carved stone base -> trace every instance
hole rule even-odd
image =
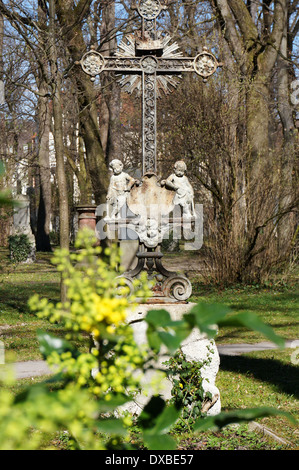
[[[149,281],[151,281],[153,285],[152,290],[152,295],[149,300],[149,303],[161,303],[184,302],[190,298],[192,291],[192,285],[188,278],[175,272],[169,271],[163,266],[162,261],[163,254],[160,250],[160,245],[153,249],[146,248],[143,243],[139,243],[139,250],[136,255],[138,261],[136,266],[134,269],[127,271],[119,277],[124,280],[130,289],[130,293],[134,293],[133,281],[142,271],[146,271]]]
[[[209,339],[197,329],[194,329],[187,339],[181,344],[181,349],[188,361],[206,362],[200,371],[203,378],[203,388],[206,395],[202,410],[211,416],[220,413],[221,409],[220,393],[215,384],[220,362],[218,351],[214,340]],[[126,410],[134,415],[138,415],[150,399],[152,395],[159,394],[166,400],[171,399],[171,391],[172,385],[169,379],[159,380],[159,374],[158,370],[166,367],[163,363],[169,358],[163,349],[159,355],[158,361],[154,364],[153,370],[149,371],[143,376],[142,383],[142,388],[143,392],[137,395],[133,401],[121,408]],[[135,341],[138,345],[147,344],[146,335],[147,323],[143,320],[148,311],[156,307],[152,305],[139,305],[135,310],[128,313],[127,321],[133,329]],[[167,310],[174,321],[182,319],[182,316],[190,310],[194,305],[193,303],[186,303],[182,304],[164,304],[162,308]],[[153,381],[157,385],[152,385]]]

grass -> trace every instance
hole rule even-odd
[[[224,450],[228,451],[233,450],[286,450],[289,448],[278,443],[270,442],[266,437],[262,437],[254,431],[247,424],[243,424],[237,427],[234,426],[225,428],[217,432],[206,432],[201,436],[190,436],[182,437],[178,448],[184,450]]]
[[[258,406],[269,406],[285,410],[289,412],[299,419],[299,368],[292,358],[295,349],[271,350],[255,352],[238,356],[221,356],[219,372],[217,376],[217,385],[221,393],[222,409],[247,408]],[[195,302],[221,303],[227,305],[235,312],[251,311],[257,314],[263,322],[271,326],[277,334],[288,340],[294,340],[299,339],[299,278],[295,276],[288,283],[278,280],[273,283],[246,286],[238,285],[224,289],[220,289],[202,284],[199,279],[193,280],[193,296],[191,300]],[[221,327],[216,339],[216,344],[246,343],[251,344],[266,340],[263,336],[258,333],[243,328]],[[259,420],[262,425],[268,427],[284,439],[290,442],[292,448],[299,448],[299,431],[290,425],[289,421],[281,417],[272,417]]]
[[[9,263],[7,250],[0,249],[0,260],[2,269],[0,272],[0,336],[5,346],[5,352],[13,356],[15,361],[23,361],[41,359],[36,336],[36,330],[39,328],[45,328],[48,330],[59,330],[58,326],[49,326],[49,322],[40,320],[34,315],[30,313],[27,303],[30,296],[36,293],[58,302],[60,292],[59,285],[59,276],[50,261],[50,254],[43,254],[38,256],[36,263],[28,264],[13,265]]]
[[[293,364],[291,359],[292,349],[286,349],[282,351],[278,350],[271,350],[255,352],[240,356],[221,356],[220,369],[217,378],[217,385],[221,393],[222,409],[249,408],[259,406],[267,406],[287,411],[299,420],[299,370],[298,365]],[[272,430],[284,439],[292,443],[293,447],[298,448],[299,444],[299,434],[298,429],[291,425],[285,417],[277,416],[275,417],[264,418],[258,421]]]
[[[25,264],[13,265],[9,262],[8,256],[8,252],[2,248],[0,251],[0,266],[2,266],[0,273],[0,338],[4,343],[5,353],[12,361],[21,361],[38,360],[42,359],[36,334],[37,329],[45,329],[50,333],[60,336],[64,335],[60,325],[51,324],[46,320],[38,319],[35,315],[31,313],[28,307],[28,299],[34,294],[38,294],[54,302],[60,301],[60,277],[55,268],[51,263],[52,254],[48,253],[38,253],[36,262],[28,265]]]
[[[60,292],[60,277],[50,262],[51,254],[38,254],[36,264],[12,266],[9,261],[7,250],[0,249],[0,339],[4,344],[6,354],[13,354],[14,361],[23,361],[41,359],[35,330],[42,328],[57,335],[64,333],[58,325],[51,325],[46,321],[40,320],[30,313],[26,302],[32,294],[37,293],[54,301],[58,301]],[[221,394],[222,409],[246,408],[260,406],[270,406],[288,411],[299,419],[299,401],[298,366],[291,361],[292,349],[284,350],[267,350],[235,357],[221,356],[220,368],[217,377],[217,385]],[[299,326],[298,315],[299,307],[298,280],[294,279],[288,284],[277,283],[272,285],[254,286],[236,286],[224,289],[205,286],[198,278],[193,278],[193,295],[191,301],[223,303],[230,306],[235,312],[250,311],[255,312],[264,322],[272,326],[276,333],[287,339],[299,339]],[[275,443],[271,443],[249,430],[246,425],[236,429],[228,429],[219,433],[207,433],[197,436],[181,435],[179,447],[186,449],[222,449],[235,448],[258,449],[274,449],[281,448]],[[253,343],[266,340],[257,333],[245,329],[228,327],[220,329],[216,340],[216,344]],[[299,449],[299,432],[283,417],[272,417],[258,421],[291,443],[291,449]],[[18,380],[16,391],[33,381]],[[55,442],[62,442],[65,447],[67,438],[64,434],[62,438],[57,438]]]
[[[247,311],[256,313],[264,323],[269,324],[275,331],[279,335],[287,339],[299,339],[299,298],[298,284],[275,286],[237,286],[219,290],[212,288],[204,288],[204,286],[195,283],[191,300],[195,302],[221,303],[228,306],[237,313]],[[220,329],[217,338],[218,344],[222,344],[241,343],[245,342],[251,344],[266,339],[258,333],[239,328],[231,328],[227,327]]]

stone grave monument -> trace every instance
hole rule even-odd
[[[35,238],[32,232],[30,221],[30,201],[28,196],[20,194],[15,197],[15,200],[19,203],[14,210],[13,219],[12,235],[22,235],[22,234],[27,236],[32,248],[28,256],[27,260],[23,261],[26,263],[31,263],[35,261],[36,255],[36,249]]]
[[[135,266],[121,275],[133,292],[133,281],[142,271],[146,271],[149,279],[153,284],[151,297],[146,304],[139,304],[138,309],[128,313],[128,322],[132,325],[137,343],[141,344],[146,341],[146,322],[142,321],[150,309],[164,308],[169,312],[173,320],[179,320],[194,304],[187,302],[192,293],[192,287],[188,278],[182,274],[169,271],[162,263],[163,254],[161,250],[162,241],[171,231],[180,229],[186,224],[191,227],[196,223],[196,216],[193,188],[189,181],[185,162],[177,160],[170,175],[165,175],[165,179],[161,180],[157,177],[156,140],[156,103],[162,90],[167,94],[179,80],[180,73],[191,72],[198,74],[204,81],[217,70],[220,65],[214,55],[204,49],[195,58],[184,57],[168,34],[163,36],[158,30],[156,20],[161,11],[166,8],[157,0],[140,0],[136,8],[142,20],[141,30],[127,36],[120,43],[114,57],[104,57],[94,49],[84,54],[79,63],[84,71],[94,80],[96,75],[104,71],[116,72],[120,77],[120,84],[130,93],[137,89],[141,92],[142,106],[142,177],[138,180],[125,173],[121,160],[113,160],[110,165],[112,173],[107,196],[107,216],[105,220],[109,231],[114,232],[121,229],[130,230],[138,235],[138,243]],[[219,355],[214,341],[209,339],[199,331],[194,331],[180,347],[187,360],[207,361],[210,365],[202,369],[203,387],[209,399],[205,401],[205,411],[209,414],[218,414],[221,408],[219,391],[215,385],[215,381],[219,366]],[[129,409],[136,414],[148,399],[141,394]],[[170,383],[166,380],[162,387],[164,398],[170,398]],[[165,360],[162,351],[158,366]],[[145,376],[147,382],[151,379]]]

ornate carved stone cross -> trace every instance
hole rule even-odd
[[[174,302],[185,301],[190,297],[192,290],[190,281],[184,276],[167,270],[162,264],[161,244],[165,235],[177,227],[181,227],[186,220],[190,223],[196,220],[193,198],[193,190],[185,174],[186,166],[181,160],[175,164],[174,171],[167,179],[159,182],[157,177],[156,144],[157,139],[156,122],[156,107],[157,99],[163,92],[167,94],[178,83],[181,72],[194,72],[201,76],[205,82],[220,65],[214,55],[205,49],[195,57],[183,57],[177,44],[172,42],[169,35],[162,36],[157,30],[156,19],[163,8],[158,0],[140,0],[137,7],[138,12],[142,19],[141,30],[126,36],[119,45],[114,57],[105,57],[94,49],[84,54],[80,62],[82,69],[94,80],[97,75],[105,71],[115,72],[122,78],[118,79],[126,92],[132,93],[136,89],[142,96],[142,157],[143,169],[142,180],[138,182],[124,172],[122,161],[114,160],[109,164],[113,172],[107,196],[108,204],[108,216],[104,219],[110,228],[131,228],[139,237],[139,250],[137,254],[137,267],[123,274],[129,287],[133,289],[133,278],[143,270],[147,271],[149,278],[154,281],[153,294],[153,301],[162,302]],[[134,218],[122,217],[121,209],[126,206],[134,213]],[[180,207],[182,211],[179,216],[175,215],[175,207]],[[168,217],[172,213],[172,218]]]
[[[83,70],[94,80],[96,75],[104,71],[114,72],[126,76],[120,80],[121,85],[130,93],[137,89],[141,93],[142,99],[142,149],[143,175],[148,172],[157,172],[156,153],[157,132],[156,127],[156,102],[161,92],[168,93],[172,87],[176,86],[179,74],[183,72],[195,72],[205,80],[214,73],[220,65],[214,55],[205,49],[195,57],[183,57],[176,43],[172,43],[169,35],[161,37],[156,27],[156,19],[163,8],[158,0],[140,0],[137,9],[142,19],[142,29],[126,37],[119,45],[114,57],[107,57],[94,50],[85,53],[80,62]]]

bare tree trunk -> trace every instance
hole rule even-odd
[[[80,203],[83,204],[88,203],[89,205],[92,201],[92,186],[88,169],[86,166],[87,164],[85,157],[84,146],[84,142],[81,135],[79,135],[79,146],[78,150],[79,154],[79,162],[80,172],[79,170],[80,177],[79,181],[80,193]]]
[[[286,0],[274,0],[273,27],[270,34],[267,29],[268,38],[264,38],[264,45],[260,39],[258,29],[243,0],[215,0],[214,5],[226,39],[240,69],[244,76],[248,80],[247,89],[247,133],[250,153],[252,160],[252,170],[255,175],[256,170],[260,165],[260,158],[267,156],[269,147],[269,96],[270,76],[277,58],[277,52],[280,46],[286,14]]]
[[[52,200],[51,179],[51,173],[49,157],[49,141],[50,123],[51,115],[49,107],[48,98],[40,98],[38,106],[38,156],[40,180],[40,199],[39,203],[37,224],[36,243],[37,251],[51,251],[50,236],[49,238],[50,230]],[[40,86],[39,91],[42,92],[44,86]]]
[[[54,0],[49,0],[49,37],[50,49],[49,56],[51,71],[51,77],[52,91],[54,140],[56,160],[56,174],[59,196],[59,216],[60,238],[60,248],[62,249],[69,250],[69,216],[68,189],[64,161],[63,123],[62,110],[61,87],[61,78],[57,62],[57,52],[55,39],[55,7]],[[66,292],[64,284],[61,281],[61,297],[62,301],[66,300]]]
[[[110,98],[108,102],[109,114],[109,124],[107,161],[109,162],[115,158],[122,159],[121,133],[120,112],[120,85],[114,82],[112,85]]]
[[[100,105],[101,113],[101,132],[103,145],[103,149],[105,149],[107,163],[116,158],[121,158],[121,129],[119,116],[120,114],[120,85],[114,81],[111,82],[111,75],[102,74],[102,82],[104,91],[101,96],[102,97]],[[102,44],[101,51],[104,56],[107,55],[111,56],[117,47],[117,42],[115,37],[105,40],[109,38],[109,34],[115,27],[115,0],[110,0],[102,9],[102,21],[100,26],[101,40]]]
[[[278,110],[283,127],[284,143],[281,159],[280,176],[280,192],[279,196],[280,206],[280,211],[286,211],[291,208],[293,196],[293,176],[295,153],[295,148],[297,132],[294,120],[294,112],[290,100],[290,90],[289,86],[290,78],[290,64],[288,60],[288,50],[287,46],[288,28],[288,24],[289,18],[286,18],[280,50],[277,62],[278,71],[277,74],[277,84]],[[282,219],[278,226],[279,250],[284,251],[289,247],[295,230],[295,216],[294,212],[288,212]]]
[[[3,64],[4,66],[3,57],[3,48],[4,28],[4,19],[2,14],[0,12],[0,82],[4,83],[3,82]],[[3,104],[4,98],[5,97],[1,95],[0,98],[0,105]],[[0,89],[0,93],[3,93],[4,91],[4,87]]]
[[[11,220],[11,213],[10,216],[6,208],[0,206],[0,246],[7,246],[7,241],[8,239]],[[0,12],[0,81],[2,85],[1,90],[0,88],[0,93],[4,93],[3,70],[3,45],[4,23],[4,18]],[[1,154],[5,154],[4,146],[1,138],[1,143],[0,150]],[[0,191],[2,188],[2,181],[3,177],[0,173]],[[0,96],[0,105],[4,103],[1,102],[2,98],[4,101],[4,96]],[[1,123],[1,127],[5,124]]]
[[[73,77],[77,87],[79,107],[80,132],[84,141],[90,176],[92,184],[95,201],[98,204],[105,202],[109,181],[108,169],[106,164],[100,136],[96,94],[89,77],[83,72],[79,66],[73,68]],[[82,19],[90,7],[90,0],[81,0],[75,4],[74,0],[56,0],[57,14],[64,38],[73,62],[80,60],[86,48],[82,30]]]
[[[39,43],[41,51],[41,59],[44,64],[44,69],[38,69],[37,76],[39,95],[37,110],[38,132],[38,157],[40,180],[40,198],[38,210],[36,238],[36,245],[37,251],[51,251],[50,236],[50,227],[52,202],[51,179],[51,175],[49,155],[49,139],[51,115],[49,106],[48,89],[48,85],[42,71],[46,69],[47,57],[46,59],[47,37],[47,25],[46,27],[47,17],[41,2],[39,1],[38,9],[39,23]]]

